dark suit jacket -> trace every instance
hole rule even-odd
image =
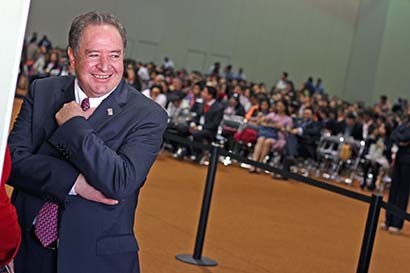
[[[351,128],[351,132],[349,136],[350,136],[356,140],[363,140],[363,129],[362,124],[358,123],[354,123],[353,127]],[[337,123],[335,133],[335,135],[340,134],[344,134],[347,127],[346,123],[344,120],[341,122]]]
[[[322,127],[320,122],[313,121],[309,121],[311,122],[304,123],[300,126],[303,130],[302,134],[300,137],[302,143],[309,144],[314,144],[320,140],[321,135]]]
[[[410,143],[410,125],[406,124],[408,125],[399,125],[392,133],[390,137],[392,142],[398,145],[399,146],[399,150],[397,151],[396,158],[396,163],[401,164],[410,164],[410,146],[408,145],[404,146],[400,146],[400,143]]]
[[[210,132],[215,135],[216,135],[218,128],[219,124],[221,123],[223,116],[224,107],[220,102],[216,101],[215,101],[206,113],[204,113],[204,109],[203,104],[202,104],[196,108],[196,112],[197,114],[195,120],[195,121],[198,125],[201,117],[202,116],[204,116],[205,121],[203,125],[203,130],[206,130]]]
[[[74,117],[59,127],[55,120],[55,113],[67,102],[74,100],[74,77],[56,77],[33,82],[10,136],[9,145],[12,154],[13,166],[9,184],[15,188],[12,199],[18,211],[20,224],[23,231],[23,243],[16,260],[17,273],[41,272],[38,253],[33,253],[38,247],[31,234],[33,221],[46,200],[50,200],[59,204],[60,212],[58,259],[58,273],[89,273],[138,272],[138,246],[133,233],[134,218],[139,192],[154,161],[159,150],[168,117],[161,107],[132,88],[122,81],[113,93],[103,101],[88,120],[81,117]],[[79,173],[83,174],[89,183],[108,197],[119,200],[119,205],[110,206],[86,200],[78,196],[68,195]]]

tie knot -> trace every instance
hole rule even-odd
[[[90,105],[89,98],[84,98],[81,103],[81,107],[83,111],[87,111],[90,107]]]

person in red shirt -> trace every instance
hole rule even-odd
[[[10,152],[7,146],[1,179],[0,190],[0,272],[14,272],[13,264],[13,260],[16,254],[20,244],[21,240],[21,231],[18,222],[16,211],[14,207],[11,203],[6,193],[5,184],[10,174],[11,168],[11,159]]]

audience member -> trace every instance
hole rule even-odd
[[[282,149],[286,143],[284,133],[287,129],[293,126],[292,120],[288,114],[287,104],[283,101],[278,101],[276,104],[276,111],[269,114],[262,118],[261,124],[259,127],[259,135],[254,150],[253,157],[253,161],[264,162],[265,158],[272,150],[277,151]],[[259,170],[252,166],[249,171],[252,172],[256,172]]]
[[[162,107],[165,109],[167,102],[167,98],[163,93],[162,86],[160,85],[152,85],[150,88],[143,91],[142,94],[151,99],[157,103]]]

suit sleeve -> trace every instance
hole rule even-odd
[[[156,107],[154,111],[147,113],[140,123],[129,129],[126,136],[117,150],[114,150],[107,146],[104,142],[90,126],[84,118],[80,117],[74,117],[59,127],[48,141],[59,149],[64,150],[72,164],[76,166],[85,177],[88,183],[100,191],[108,197],[120,200],[135,193],[142,185],[146,178],[147,174],[159,151],[167,121],[167,116],[165,111]]]
[[[30,91],[26,97],[9,138],[8,142],[12,157],[12,169],[10,178],[8,183],[16,189],[39,197],[48,200],[60,203],[63,203],[67,195],[74,183],[79,173],[69,162],[53,156],[38,153],[39,148],[43,143],[34,143],[33,126],[40,126],[33,123],[33,113],[36,83],[35,81],[31,87]]]
[[[398,144],[402,142],[409,142],[410,140],[410,126],[407,126],[401,125],[394,130],[391,135],[391,139],[393,142]]]
[[[322,128],[321,129],[321,125],[317,122],[314,122],[310,125],[312,126],[306,126],[306,127],[303,131],[303,135],[314,138],[320,137]]]

